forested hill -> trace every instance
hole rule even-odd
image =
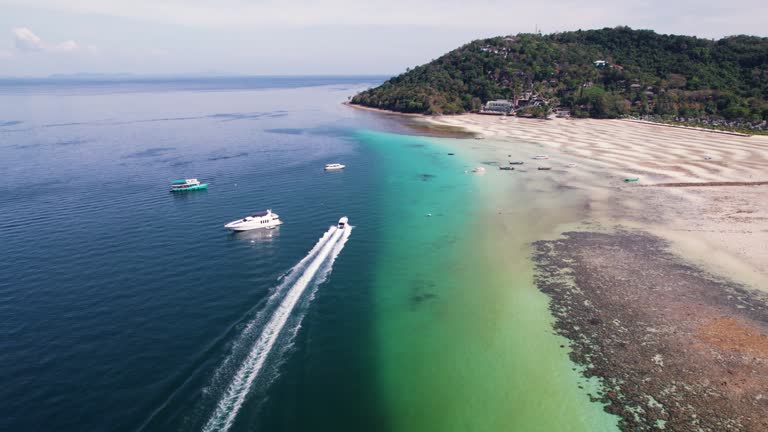
[[[622,27],[548,34],[524,34],[473,41],[427,64],[417,67],[353,97],[351,103],[401,112],[433,114],[450,114],[478,110],[486,100],[509,99],[532,91],[542,101],[540,109],[558,106],[570,108],[575,116],[607,118],[629,115],[654,115],[658,116],[719,119],[758,123],[768,120],[768,38],[736,36],[713,41],[694,37],[658,34],[652,31]]]

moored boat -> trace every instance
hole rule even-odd
[[[547,155],[537,155],[532,158],[532,159],[537,160],[545,160],[549,159],[549,156]]]
[[[550,167],[540,166],[542,167],[538,167],[538,170],[551,170],[551,167]]]
[[[272,212],[270,208],[265,211],[254,213],[243,218],[231,222],[225,225],[225,228],[235,231],[244,231],[263,228],[268,229],[272,229],[282,224],[277,214]]]
[[[472,170],[473,173],[483,173],[485,172],[485,168],[483,167],[477,167]]]
[[[207,183],[201,183],[197,178],[193,178],[189,179],[180,179],[172,181],[170,192],[180,192],[207,189],[208,185]]]
[[[327,170],[337,170],[344,169],[345,167],[345,165],[338,163],[329,163],[331,164],[326,164],[324,169]]]
[[[522,165],[525,163],[522,161],[510,161],[509,164],[512,165]]]
[[[623,180],[626,182],[635,182],[639,181],[639,177],[628,177]]]
[[[515,169],[514,167],[508,166],[500,166],[499,169],[502,170],[510,170],[510,171]]]

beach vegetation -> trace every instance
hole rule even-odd
[[[515,100],[530,92],[549,102],[541,105],[555,108],[554,100],[576,116],[598,118],[615,118],[625,116],[649,116],[735,122],[741,125],[765,125],[768,120],[768,37],[734,36],[716,40],[687,36],[659,34],[649,30],[636,30],[626,27],[547,34],[521,34],[473,41],[426,64],[411,69],[353,97],[351,103],[406,113],[451,114],[478,111],[484,102],[497,99]]]

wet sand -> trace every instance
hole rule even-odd
[[[737,280],[768,290],[768,136],[744,137],[617,120],[538,120],[475,115],[424,118],[426,122],[463,127],[488,139],[472,141],[471,147],[488,158],[502,162],[518,159],[524,161],[523,170],[531,170],[540,165],[552,166],[549,180],[588,194],[589,219],[604,223],[634,226],[661,236],[672,243],[671,247],[703,265]],[[529,160],[535,154],[547,154],[551,159],[544,161]],[[641,180],[636,183],[624,183],[623,178],[636,176]],[[577,167],[566,167],[573,162]]]

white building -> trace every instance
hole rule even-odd
[[[513,102],[509,100],[495,100],[493,101],[488,101],[483,108],[483,112],[503,114],[508,114],[513,108]]]

